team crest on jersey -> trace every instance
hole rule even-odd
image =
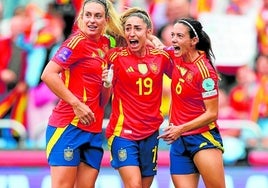
[[[149,64],[150,70],[155,74],[157,74],[159,71],[159,69],[156,63],[153,62]]]
[[[185,80],[189,83],[192,82],[194,75],[192,71],[189,71],[186,76]]]
[[[118,159],[121,161],[125,161],[127,158],[127,153],[126,149],[122,149],[118,150]]]
[[[56,57],[57,57],[57,59],[63,62],[66,62],[70,56],[71,56],[72,52],[69,48],[63,47],[58,53]]]
[[[74,156],[73,151],[73,149],[72,149],[68,147],[69,148],[64,149],[64,159],[67,161],[71,161],[73,158],[73,154]]]
[[[138,69],[141,74],[146,74],[148,71],[147,65],[145,64],[138,64]]]
[[[215,83],[212,78],[207,78],[203,80],[202,85],[202,86],[205,91],[210,91],[214,89],[215,85]]]

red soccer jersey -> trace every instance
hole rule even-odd
[[[165,73],[170,76],[172,71],[172,66],[170,57],[165,51],[156,49],[147,49],[146,55],[143,57],[138,57],[131,53],[128,48],[119,48],[109,56],[109,60],[114,66],[113,92],[112,109],[109,122],[106,131],[106,135],[108,138],[112,135],[118,136],[132,140],[140,140],[149,136],[158,129],[163,121],[163,117],[160,110],[162,94],[162,86],[163,74]]]
[[[218,76],[216,72],[203,52],[193,63],[187,63],[183,62],[181,58],[174,59],[174,67],[172,75],[171,91],[172,99],[171,107],[170,112],[170,123],[173,123],[175,125],[179,125],[188,122],[204,113],[205,109],[204,100],[212,98],[218,97]],[[201,133],[209,130],[217,126],[216,122],[213,122],[208,125],[202,127],[185,133],[182,135],[189,135]]]
[[[66,102],[61,99],[53,111],[48,123],[53,126],[59,127],[63,127],[71,123],[86,131],[91,132],[98,133],[102,131],[102,124],[104,113],[104,108],[100,106],[100,102],[102,83],[102,72],[104,67],[107,66],[107,62],[103,58],[106,51],[108,51],[109,41],[106,37],[102,37],[98,42],[94,42],[90,40],[80,32],[76,32],[64,42],[60,48],[52,59],[56,63],[63,67],[64,71],[61,73],[61,77],[67,88],[76,96],[82,101],[88,105],[95,115],[97,121],[87,126],[80,123],[78,119],[75,115],[72,107]]]

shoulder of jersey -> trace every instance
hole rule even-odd
[[[109,59],[110,61],[114,61],[117,57],[121,57],[128,56],[129,54],[126,48],[122,47],[117,47],[112,49],[111,50],[111,54],[110,52]]]
[[[210,73],[209,68],[206,64],[206,59],[202,58],[204,57],[204,54],[202,54],[195,62],[195,64],[197,67],[203,79],[210,77]]]
[[[167,57],[168,58],[170,58],[170,55],[168,54],[169,53],[164,50],[159,49],[155,48],[151,48],[149,51],[150,54],[155,55],[163,55]]]
[[[84,37],[82,34],[79,34],[71,36],[67,43],[67,47],[71,48],[69,49],[74,49],[79,43],[85,39],[85,35]]]

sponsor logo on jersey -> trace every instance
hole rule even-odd
[[[131,66],[125,71],[128,72],[134,72],[134,70],[132,66]]]
[[[200,144],[199,147],[200,148],[204,147],[205,146],[209,144],[206,142],[204,142]]]
[[[187,71],[187,69],[186,68],[176,65],[177,68],[180,72],[183,77],[186,73]]]
[[[217,95],[217,91],[215,88],[215,90],[204,92],[202,94],[203,99],[204,98],[211,97]]]

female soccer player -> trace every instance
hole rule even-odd
[[[108,139],[108,144],[111,150],[111,154],[112,158],[111,163],[112,167],[118,170],[124,184],[124,188],[149,188],[157,171],[157,159],[159,127],[163,121],[163,117],[160,110],[162,91],[162,81],[164,73],[170,76],[172,69],[172,65],[170,57],[165,51],[148,47],[147,38],[152,32],[152,23],[147,12],[141,9],[135,7],[126,10],[121,18],[127,44],[127,47],[113,49],[109,57],[109,63],[113,64],[114,75],[112,84],[113,88],[112,109],[109,122],[106,131],[106,135]]]
[[[109,38],[103,35],[106,30],[106,26],[110,27],[114,33],[122,33],[119,17],[117,21],[115,12],[110,1],[100,0],[85,0],[77,21],[77,28],[62,45],[55,55],[50,61],[43,72],[41,78],[47,85],[60,99],[49,120],[46,134],[47,144],[46,151],[49,164],[51,168],[52,188],[71,188],[75,187],[80,188],[93,188],[95,184],[103,155],[102,141],[102,124],[104,112],[104,108],[110,88],[103,87],[102,74],[103,69],[107,66],[107,62],[103,57],[108,50],[111,44]]]
[[[225,180],[222,154],[224,149],[223,148],[222,139],[216,122],[218,115],[218,85],[219,77],[212,63],[214,57],[209,36],[205,32],[202,28],[201,23],[194,19],[187,18],[177,20],[174,25],[172,34],[174,68],[172,75],[171,91],[172,99],[170,114],[170,125],[164,129],[164,134],[158,136],[171,144],[170,153],[170,171],[175,188],[189,187],[193,188],[198,187],[199,175],[203,178],[206,188],[225,188]]]

